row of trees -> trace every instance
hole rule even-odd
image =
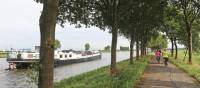
[[[200,38],[199,35],[200,29],[199,31],[200,24],[199,26],[200,20],[200,10],[199,5],[200,7],[200,1],[198,0],[169,0],[168,3],[167,10],[166,8],[165,13],[163,27],[163,32],[165,32],[170,40],[171,42],[172,48],[172,52],[171,56],[173,56],[174,54],[174,47],[175,45],[176,54],[175,52],[175,58],[177,58],[177,50],[178,52],[177,46],[177,42],[184,45],[188,50],[189,51],[188,56],[189,56],[188,61],[191,65],[192,63],[192,51],[198,51],[199,49],[199,43]]]
[[[35,0],[43,3],[43,10],[40,19],[40,32],[41,36],[40,51],[39,77],[39,88],[53,88],[53,65],[54,56],[55,27],[57,23],[64,27],[65,23],[75,24],[77,28],[85,25],[85,27],[95,26],[102,30],[108,30],[112,34],[111,51],[111,59],[110,74],[115,77],[117,72],[116,61],[116,54],[117,40],[118,34],[124,36],[130,40],[130,64],[134,63],[133,62],[133,47],[136,42],[136,59],[139,59],[139,51],[142,55],[146,55],[147,47],[153,37],[159,37],[159,32],[165,32],[166,36],[172,41],[171,43],[177,47],[176,40],[188,47],[189,51],[189,62],[192,63],[192,34],[193,28],[195,28],[199,21],[199,5],[200,7],[199,0]],[[183,39],[184,34],[178,35],[182,32],[186,33],[187,40]]]

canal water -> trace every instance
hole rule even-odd
[[[110,53],[102,53],[102,59],[97,60],[93,61],[80,63],[76,64],[68,65],[54,68],[54,81],[57,82],[58,82],[63,79],[68,78],[72,76],[73,76],[86,72],[99,68],[103,66],[105,66],[109,65],[111,61],[110,58]],[[30,79],[27,73],[28,70],[24,69],[25,70],[12,70],[14,71],[4,70],[8,68],[8,63],[7,63],[5,58],[0,58],[0,88],[37,88],[35,84],[31,82],[30,83]],[[117,52],[117,61],[121,61],[127,59],[129,56],[129,52]]]

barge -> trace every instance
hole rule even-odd
[[[54,67],[56,67],[66,65],[77,63],[79,63],[89,61],[100,59],[101,59],[101,52],[97,51],[82,51],[66,50],[63,50],[59,51],[54,51]],[[39,52],[37,51],[25,51],[27,52],[21,51],[10,51],[7,56],[7,61],[9,64],[9,69],[24,68],[28,67],[31,64],[39,62]]]

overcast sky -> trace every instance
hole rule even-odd
[[[23,48],[32,48],[36,45],[39,45],[40,36],[39,29],[39,19],[42,9],[42,5],[34,2],[34,0],[3,0],[0,4],[0,12],[1,10],[0,17],[0,49],[7,49],[14,48],[18,49]],[[101,49],[105,47],[106,45],[110,45],[111,43],[111,34],[110,34],[106,31],[98,30],[100,29],[93,27],[88,29],[84,28],[81,28],[77,29],[67,24],[65,28],[62,28],[57,25],[56,32],[56,39],[60,40],[62,45],[62,49],[84,49],[84,44],[86,43],[90,43],[92,49]],[[129,41],[123,37],[119,37],[118,40],[118,48],[121,44],[121,46],[127,46],[129,45]]]

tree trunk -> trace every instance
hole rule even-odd
[[[145,52],[146,48],[145,39],[143,39],[143,45],[142,46],[143,52],[142,53],[144,57],[146,54],[146,50]]]
[[[170,38],[171,44],[171,55],[173,58],[174,54],[174,45],[173,38]]]
[[[43,9],[42,13],[40,17],[40,33],[41,37],[40,42],[40,54],[39,71],[39,77],[38,82],[39,80],[38,87],[39,88],[53,88],[53,78],[54,60],[54,50],[55,32],[56,22],[58,7],[58,0],[45,0],[43,4]]]
[[[130,47],[130,64],[134,63],[133,62],[133,54],[134,50],[133,52],[134,40],[134,36],[131,36]]]
[[[136,38],[136,60],[140,59],[139,58],[139,41],[138,37],[139,37],[137,33]]]
[[[116,0],[114,0],[113,5],[113,14],[112,12],[113,16],[112,14],[113,21],[112,28],[112,37],[111,52],[111,63],[110,72],[112,76],[115,76],[117,72],[116,63],[116,55],[117,41],[118,34],[117,21],[117,5]]]
[[[185,61],[185,60],[188,50],[187,46],[186,49],[183,61]]]
[[[115,26],[112,31],[112,40],[111,53],[111,66],[110,71],[111,69],[111,75],[115,75],[117,70],[116,65],[116,55],[117,41],[117,29]]]
[[[189,55],[189,64],[192,64],[192,37],[191,28],[189,26],[188,33],[188,43]]]
[[[143,47],[144,49],[144,44],[143,37],[140,38],[141,42],[140,47],[140,52],[142,58],[144,54],[144,50]]]
[[[144,46],[145,44],[144,51],[144,52],[146,56],[148,52],[147,49],[148,41],[147,43],[148,39],[147,40],[149,33],[150,32],[146,32],[145,35],[145,37],[144,44],[145,42]]]
[[[176,39],[176,37],[174,37],[174,41],[175,49],[175,59],[177,59],[178,53],[178,49]]]
[[[141,40],[141,56],[145,56],[146,54],[146,44],[147,46],[146,42],[147,44],[147,39],[146,38],[148,34],[144,29],[143,33],[144,32],[142,35]]]

